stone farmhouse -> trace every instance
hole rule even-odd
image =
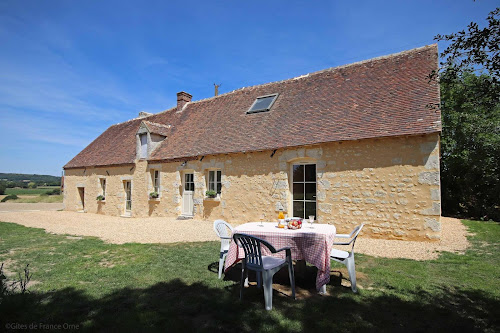
[[[65,180],[64,202],[66,210],[130,217],[161,216],[215,220],[220,218],[230,222],[259,221],[263,213],[267,221],[276,221],[280,208],[290,216],[307,217],[314,214],[319,222],[334,224],[339,232],[346,232],[362,222],[366,223],[365,233],[372,237],[413,240],[437,240],[440,236],[440,209],[439,140],[441,127],[439,87],[436,82],[430,82],[428,75],[438,68],[437,45],[431,45],[391,55],[329,69],[278,82],[243,88],[199,101],[192,101],[192,96],[185,92],[177,93],[177,106],[157,114],[141,113],[139,117],[110,127],[64,166]],[[215,191],[215,197],[207,196],[207,190]],[[100,194],[105,200],[96,200]]]

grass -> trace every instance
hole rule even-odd
[[[59,186],[42,186],[44,187],[33,188],[35,189],[23,188],[7,188],[5,192],[6,195],[14,194],[19,196],[19,199],[13,200],[9,200],[6,202],[13,203],[58,203],[63,202],[63,195],[44,195],[45,193],[50,192],[55,189],[59,189]],[[29,197],[22,197],[27,196]]]
[[[5,194],[8,195],[12,194],[19,195],[41,195],[39,194],[45,193],[55,188],[43,187],[45,188],[32,188],[34,189],[26,188],[8,188],[5,190]]]
[[[42,195],[39,195],[34,197],[29,197],[27,198],[19,195],[19,199],[12,200],[8,200],[7,202],[12,203],[58,203],[63,202],[63,195],[50,195],[46,196]]]
[[[281,332],[352,331],[452,331],[464,332],[477,331],[494,332],[500,330],[500,253],[499,249],[500,227],[498,223],[463,221],[475,235],[470,238],[472,246],[464,255],[444,253],[436,260],[422,262],[402,259],[388,259],[357,255],[358,284],[362,287],[357,295],[339,284],[347,273],[342,266],[333,265],[331,281],[328,290],[331,296],[319,296],[314,291],[315,267],[308,267],[305,275],[297,280],[299,298],[295,301],[284,295],[289,293],[288,280],[284,271],[275,275],[275,282],[282,292],[274,291],[273,311],[264,311],[263,291],[255,287],[245,289],[243,302],[239,301],[239,276],[238,267],[229,272],[224,280],[217,279],[219,242],[164,244],[108,244],[91,237],[73,237],[49,234],[40,229],[29,228],[9,223],[0,223],[0,261],[7,262],[9,271],[21,272],[25,264],[30,263],[36,284],[30,287],[31,293],[11,295],[0,301],[0,328],[10,323],[28,324],[33,323],[78,325],[82,330],[145,331],[258,331]]]

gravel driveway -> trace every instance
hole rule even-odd
[[[0,211],[0,221],[17,223],[29,227],[42,228],[51,233],[98,237],[107,242],[119,244],[132,242],[139,243],[165,243],[211,241],[217,241],[218,239],[213,230],[213,221],[187,220],[178,220],[171,218],[158,217],[142,218],[125,218],[85,213],[80,213],[64,211],[38,211],[10,212]],[[361,234],[356,243],[356,253],[363,253],[373,256],[393,258],[405,258],[417,260],[426,260],[438,258],[438,251],[461,252],[465,251],[469,244],[466,237],[467,233],[466,227],[457,219],[442,217],[442,240],[433,243],[405,241],[372,239],[365,237]]]
[[[63,203],[15,203],[5,202],[0,204],[0,212],[9,212],[30,211],[53,211],[62,210],[64,207]],[[27,197],[26,195],[22,197]]]

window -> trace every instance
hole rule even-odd
[[[147,158],[147,134],[140,134],[140,142],[141,146],[140,151],[140,158]]]
[[[210,172],[209,170],[208,190],[215,191],[219,194],[221,193],[221,171],[219,170],[211,170]]]
[[[279,94],[273,94],[269,95],[263,96],[257,98],[247,112],[247,114],[254,113],[269,111],[274,103],[278,95]]]
[[[187,191],[194,191],[195,187],[194,180],[194,174],[192,173],[186,173],[185,175],[184,190]]]
[[[160,174],[159,170],[153,170],[152,173],[152,180],[154,191],[155,192],[160,193]]]
[[[126,199],[125,206],[125,213],[126,213],[130,214],[131,210],[132,201],[131,198],[131,181],[124,181],[125,199]]]
[[[316,164],[294,164],[292,167],[292,180],[293,186],[292,190],[293,204],[293,216],[296,217],[307,218],[311,215],[316,216]]]
[[[101,193],[103,197],[106,197],[106,179],[102,178],[100,179]]]

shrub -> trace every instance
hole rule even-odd
[[[14,194],[10,194],[12,195],[9,195],[2,199],[1,202],[5,202],[9,200],[14,200],[18,199],[18,196]]]
[[[149,195],[149,196],[151,199],[155,199],[159,197],[159,193],[157,192],[151,192]]]
[[[5,194],[6,186],[6,184],[2,183],[0,183],[0,195],[1,195]]]
[[[101,201],[105,200],[105,197],[102,195],[98,195],[96,198],[97,201]]]
[[[32,276],[29,269],[29,265],[28,263],[24,269],[24,276],[22,276],[20,272],[18,275],[19,276],[18,280],[10,281],[5,275],[3,270],[4,262],[0,266],[0,297],[6,296],[12,294],[18,290],[23,294],[28,291],[27,288]]]
[[[53,189],[55,190],[51,190],[44,192],[46,193],[41,194],[42,196],[53,195],[59,195],[61,194],[61,190],[59,189]]]

